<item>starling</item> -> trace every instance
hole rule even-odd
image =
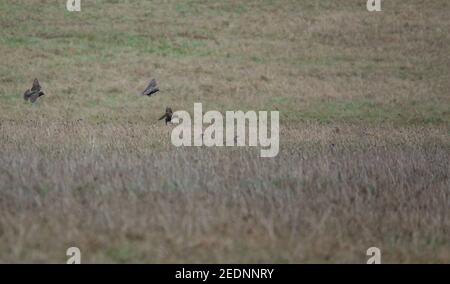
[[[159,87],[158,89],[156,81],[155,79],[152,79],[149,84],[146,88],[142,93],[142,95],[145,95],[150,96],[155,93],[159,91]]]
[[[161,117],[158,119],[161,120],[165,118],[165,124],[167,125],[168,122],[171,122],[173,114],[173,112],[171,108],[170,107],[166,107],[166,109],[165,114]]]
[[[41,89],[38,79],[34,79],[33,83],[32,88],[25,91],[24,96],[24,100],[26,101],[30,100],[33,104],[37,99],[39,97],[45,95],[43,91]]]

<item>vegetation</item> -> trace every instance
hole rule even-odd
[[[448,50],[450,43],[450,3],[445,0],[383,1],[383,13],[368,13],[362,0],[329,1],[251,0],[118,1],[114,0],[82,1],[82,12],[66,12],[65,1],[16,0],[0,2],[0,262],[65,262],[67,247],[78,246],[82,253],[82,262],[135,263],[225,262],[280,263],[342,262],[365,263],[367,247],[378,246],[384,263],[448,263],[450,259],[450,61]],[[259,159],[259,150],[247,147],[225,148],[176,148],[170,144],[171,127],[158,120],[167,106],[192,112],[193,102],[202,102],[205,110],[280,110],[280,154],[274,159]],[[35,77],[39,78],[45,95],[33,106],[22,99],[23,92],[30,87]],[[138,96],[152,77],[157,78],[161,91],[150,98]]]

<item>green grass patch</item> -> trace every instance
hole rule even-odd
[[[310,101],[304,106],[294,110],[295,104],[291,103],[287,106],[285,111],[281,108],[281,117],[287,121],[313,121],[326,124],[331,123],[387,123],[411,125],[416,124],[441,124],[450,123],[450,116],[446,108],[449,106],[436,104],[433,100],[419,102],[412,100],[404,102],[394,103],[383,103],[368,99],[354,99],[350,100],[340,99],[331,99],[325,100],[320,99]]]

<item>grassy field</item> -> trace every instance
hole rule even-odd
[[[381,248],[383,263],[450,263],[450,3],[446,0],[383,1],[383,12],[368,13],[365,0],[326,1],[322,0],[212,0],[156,1],[112,0],[82,1],[82,12],[66,12],[65,1],[37,0],[0,1],[0,262],[65,263],[68,246],[80,247],[83,263],[200,263],[366,263],[366,249],[373,246]],[[192,112],[194,102],[202,102],[204,110],[280,110],[280,154],[275,158],[259,159],[259,149],[247,147],[225,148],[175,148],[170,141],[171,127],[158,120],[166,106]],[[22,93],[30,87],[35,76],[39,79],[46,94],[33,106],[23,100]],[[161,91],[151,98],[137,96],[152,77],[157,78]]]

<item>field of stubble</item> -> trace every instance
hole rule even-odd
[[[383,1],[383,13],[366,12],[364,0],[326,1],[263,0],[197,1],[82,1],[82,12],[70,13],[65,10],[65,1],[0,1],[0,263],[65,263],[67,247],[80,247],[83,263],[200,263],[365,263],[367,247],[380,247],[384,263],[450,263],[450,257],[450,31],[450,3],[445,0]],[[280,154],[275,158],[259,158],[259,149],[243,147],[208,148],[204,147],[176,148],[170,142],[171,127],[158,120],[167,106],[192,112],[194,102],[202,102],[204,110],[280,110]],[[22,94],[38,77],[46,94],[33,106],[23,101]],[[151,98],[136,96],[153,76],[157,78],[161,91]]]

